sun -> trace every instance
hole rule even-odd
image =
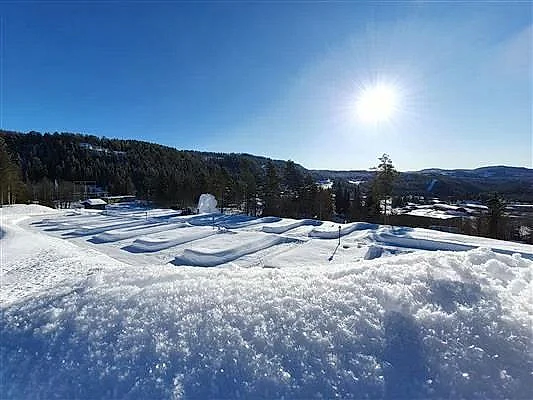
[[[397,91],[393,86],[382,84],[377,84],[363,89],[362,89],[356,101],[356,110],[358,118],[363,122],[369,123],[389,122],[396,112],[398,105],[398,98]]]

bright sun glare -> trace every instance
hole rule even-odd
[[[382,84],[378,84],[373,86],[362,89],[356,103],[356,109],[358,117],[362,122],[369,123],[389,122],[397,110],[397,92],[394,87]]]

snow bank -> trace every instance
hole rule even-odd
[[[72,235],[78,235],[80,236],[97,234],[111,230],[119,229],[123,229],[133,227],[140,227],[145,225],[149,223],[154,223],[158,220],[120,220],[119,222],[113,223],[106,223],[86,226],[82,226],[76,229],[72,233]]]
[[[303,226],[318,226],[322,224],[322,222],[317,220],[307,219],[300,220],[290,223],[286,223],[282,225],[270,226],[266,226],[262,227],[262,231],[268,233],[274,233],[279,234],[284,233],[290,230]]]
[[[125,218],[103,216],[99,214],[95,214],[91,216],[75,217],[57,220],[51,219],[46,219],[33,223],[36,225],[45,226],[47,231],[73,230],[82,227],[86,224],[90,224],[91,227],[109,226],[113,222],[123,223]]]
[[[229,220],[220,224],[224,227],[230,229],[236,229],[248,227],[261,224],[277,222],[281,221],[282,218],[269,216],[270,217],[266,217],[256,218],[254,216],[252,220],[246,221],[235,221]]]
[[[218,265],[233,261],[245,255],[257,252],[261,250],[267,249],[276,245],[284,243],[294,242],[297,240],[276,235],[265,235],[265,236],[254,241],[245,243],[218,251],[213,252],[189,249],[185,249],[182,255],[176,258],[173,262],[174,264],[179,265],[200,266],[209,267]]]
[[[58,210],[47,207],[42,205],[34,204],[15,204],[11,205],[3,205],[0,209],[0,214],[3,216],[16,215],[33,216],[47,214],[57,214],[63,212]]]
[[[371,245],[370,245],[367,250],[364,256],[365,261],[366,260],[370,260],[375,259],[381,257],[383,253],[383,249],[381,246]]]
[[[142,235],[167,231],[188,226],[187,223],[180,222],[176,223],[159,222],[157,223],[147,224],[139,226],[134,226],[129,228],[117,229],[104,232],[95,236],[93,239],[98,242],[112,242],[136,237]]]
[[[64,214],[60,217],[50,218],[44,218],[39,221],[35,222],[35,224],[42,225],[57,225],[62,223],[66,223],[72,221],[93,220],[97,220],[102,218],[102,214],[96,214],[96,213],[84,215],[76,212],[69,211]]]
[[[249,269],[202,269],[179,267],[120,268],[102,271],[9,304],[3,303],[0,330],[0,396],[4,399],[37,398],[135,398],[144,399],[215,398],[360,398],[383,399],[443,398],[463,399],[482,398],[531,398],[533,359],[531,351],[533,307],[531,301],[533,263],[518,256],[501,255],[482,249],[459,253],[417,253],[329,268]]]
[[[429,250],[434,251],[438,250],[457,251],[467,251],[475,248],[475,246],[459,243],[453,243],[448,241],[444,241],[425,239],[417,237],[401,236],[381,231],[370,236],[377,242],[392,246],[403,247],[421,250]]]
[[[70,285],[66,282],[73,282],[103,269],[112,268],[125,265],[97,251],[86,249],[82,249],[70,242],[25,230],[16,225],[24,216],[24,212],[22,211],[3,217],[0,221],[0,231],[5,233],[5,236],[0,238],[0,305],[5,305],[50,289],[63,284]]]
[[[38,233],[35,225],[24,228],[15,224],[27,215],[21,211],[0,220],[0,399],[69,398],[83,399],[112,398],[167,399],[193,398],[340,398],[401,399],[426,398],[480,399],[529,398],[533,382],[532,323],[533,262],[517,254],[505,255],[483,248],[460,252],[421,252],[387,257],[387,245],[408,248],[493,245],[500,250],[533,253],[533,247],[426,230],[354,224],[341,226],[341,246],[336,240],[339,226],[325,223],[313,233],[306,243],[297,246],[277,244],[284,236],[246,231],[209,238],[182,253],[194,265],[213,265],[240,257],[236,264],[249,256],[247,251],[264,252],[269,268],[199,268],[153,265],[142,267],[134,261],[146,255],[131,255],[131,266],[84,247],[85,238],[64,240]],[[200,233],[213,235],[224,230],[195,226],[138,239],[152,250]],[[118,229],[118,234],[155,227],[147,220],[143,226]],[[245,222],[251,219],[220,217],[217,222]],[[213,216],[194,216],[199,226]]]
[[[251,221],[258,218],[244,215],[226,215],[218,213],[213,213],[207,214],[193,216],[186,220],[189,224],[197,226],[210,226],[214,225],[217,226],[229,222],[234,223]]]
[[[186,233],[174,238],[159,238],[143,237],[135,240],[128,248],[129,251],[136,252],[152,252],[159,251],[182,244],[205,238],[219,233],[219,230],[206,230],[208,229],[198,232]]]
[[[333,239],[339,237],[339,226],[340,228],[340,237],[350,234],[355,231],[366,230],[371,229],[375,229],[379,226],[377,225],[364,222],[349,223],[351,224],[338,225],[334,224],[330,229],[313,229],[307,236],[324,239]]]

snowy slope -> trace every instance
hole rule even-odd
[[[533,262],[518,254],[501,254],[485,248],[462,251],[417,251],[416,239],[468,245],[468,238],[438,232],[412,231],[377,227],[357,230],[350,225],[341,227],[341,244],[330,261],[338,240],[304,236],[281,252],[276,246],[257,251],[278,268],[240,268],[238,262],[221,268],[200,268],[165,264],[141,266],[134,263],[139,254],[131,253],[126,264],[104,254],[111,244],[88,242],[92,236],[71,238],[67,232],[45,230],[37,223],[42,217],[23,220],[24,210],[10,214],[4,208],[1,215],[1,262],[0,398],[82,398],[87,399],[130,398],[149,399],[208,398],[353,398],[387,399],[438,398],[468,399],[529,398],[533,386],[532,325]],[[245,249],[248,242],[255,246],[266,243],[262,238],[286,237],[243,228],[235,234],[216,234],[167,249],[174,258],[183,254],[203,258],[206,252],[225,257]],[[503,243],[491,247],[511,251],[516,245],[526,256],[532,247]],[[319,232],[338,231],[338,225],[326,223],[318,227],[299,226]],[[385,251],[382,257],[364,261],[367,251],[378,246]],[[172,231],[175,238],[189,230],[209,227],[181,227]],[[131,234],[132,226],[122,232],[114,220],[112,230]],[[470,246],[490,243],[473,237]],[[122,242],[126,248],[135,238],[128,238]]]
[[[114,267],[122,264],[100,252],[89,249],[82,249],[70,242],[22,229],[17,225],[31,216],[58,214],[56,210],[37,205],[25,206],[16,205],[0,208],[0,230],[6,234],[0,238],[0,304],[8,303],[43,292],[60,285],[65,281],[75,281],[100,270]]]

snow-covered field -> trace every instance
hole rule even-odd
[[[118,207],[105,213],[61,212],[34,205],[4,207],[0,212],[0,306],[3,314],[0,329],[0,398],[27,398],[352,398],[391,399],[434,398],[529,399],[533,385],[533,261],[533,246],[426,230],[356,223],[341,225],[325,222],[209,214],[180,217],[171,211]]]

